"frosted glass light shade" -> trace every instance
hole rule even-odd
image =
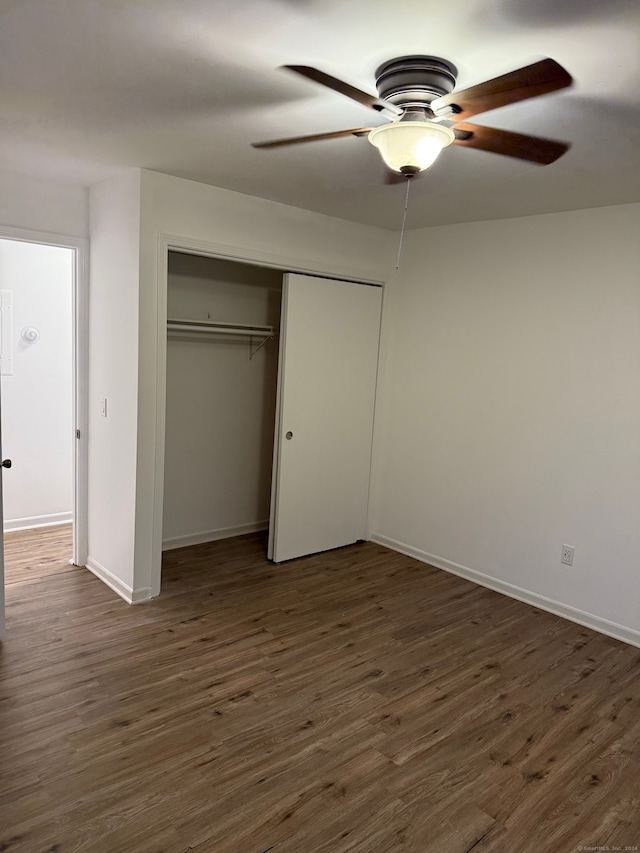
[[[375,128],[369,133],[368,140],[378,148],[387,166],[398,173],[405,169],[412,172],[424,170],[433,164],[442,149],[454,142],[455,136],[449,128],[430,122],[407,121],[392,123]]]

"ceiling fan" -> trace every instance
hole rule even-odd
[[[468,123],[465,119],[476,114],[563,89],[572,84],[572,78],[564,68],[552,59],[548,58],[459,92],[454,91],[458,69],[450,62],[441,58],[420,55],[395,58],[381,65],[376,72],[377,98],[313,67],[301,65],[284,65],[287,69],[351,98],[390,119],[389,123],[376,127],[359,128],[253,143],[254,148],[270,148],[349,136],[366,136],[379,150],[394,178],[411,178],[433,163],[442,149],[453,143],[544,165],[553,163],[571,147],[566,143]]]

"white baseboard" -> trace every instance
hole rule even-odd
[[[73,522],[73,514],[70,510],[69,512],[58,513],[13,519],[5,519],[3,523],[3,528],[5,532],[10,532],[19,530],[58,525]]]
[[[212,530],[165,539],[162,544],[162,550],[165,551],[204,543],[266,530],[268,529],[269,523],[268,519],[261,521]]]
[[[91,572],[108,586],[129,604],[136,604],[148,600],[152,597],[150,588],[143,588],[138,590],[134,590],[94,559],[90,557],[86,561],[86,566]]]
[[[640,632],[605,619],[511,584],[478,571],[458,564],[408,545],[383,535],[373,534],[371,538],[376,543],[443,570],[454,574],[487,588],[554,614],[581,625],[634,646],[640,647]]]

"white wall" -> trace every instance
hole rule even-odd
[[[2,436],[4,457],[12,459],[13,467],[3,473],[4,530],[8,530],[72,520],[73,501],[72,326],[73,252],[68,249],[0,239],[0,289],[13,291],[13,374],[2,376]],[[20,332],[26,326],[35,326],[40,332],[41,338],[34,344],[22,342]]]
[[[135,535],[135,589],[159,591],[159,566],[161,530],[155,510],[161,504],[163,492],[163,425],[158,414],[164,410],[164,374],[157,366],[164,366],[164,351],[158,352],[158,323],[165,317],[166,295],[158,286],[158,240],[160,232],[176,236],[175,242],[201,243],[204,250],[225,252],[232,256],[289,269],[380,281],[384,276],[395,236],[389,232],[190,181],[143,170],[141,186],[138,424]]]
[[[379,540],[629,640],[640,641],[640,204],[413,231],[406,238],[400,274],[389,289],[385,324],[388,341],[383,400],[383,433],[378,444],[375,532]],[[563,543],[575,546],[574,567],[561,566],[560,551]]]
[[[197,339],[169,338],[167,349],[167,384],[163,536],[164,547],[178,547],[264,528],[269,512],[277,371],[277,337],[269,341],[249,360],[249,339],[223,335]],[[169,264],[168,314],[171,318],[279,326],[282,276],[278,271],[209,258],[171,252]],[[255,338],[253,348],[261,342]]]
[[[131,170],[91,187],[90,199],[91,249],[92,257],[90,279],[88,505],[88,567],[109,583],[125,598],[133,599],[134,581],[133,551],[134,547],[137,432],[139,286],[140,170]],[[107,399],[107,418],[101,415],[101,402]]]
[[[143,218],[143,239],[154,236],[160,231],[218,245],[226,254],[268,262],[281,269],[324,272],[338,277],[382,281],[386,272],[389,248],[397,244],[397,237],[390,232],[204,184],[143,170],[142,181],[146,214]],[[153,238],[152,247],[155,256],[156,243]]]
[[[16,228],[84,238],[88,236],[89,229],[88,190],[83,186],[54,182],[27,175],[0,170],[0,225]]]

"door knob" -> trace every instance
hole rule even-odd
[[[6,459],[1,461],[3,462],[1,463],[2,467],[6,468],[10,468],[12,467],[12,463],[11,459]]]

